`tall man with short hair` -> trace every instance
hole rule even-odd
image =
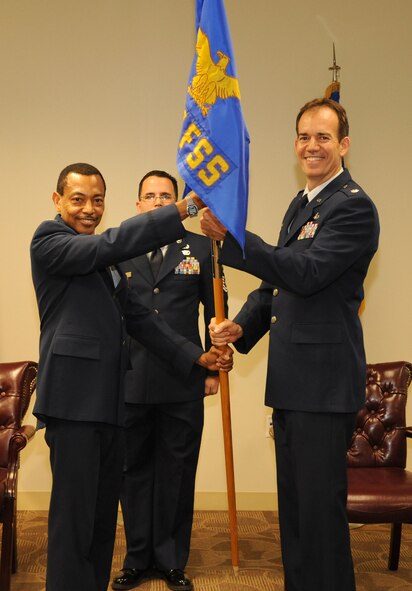
[[[263,280],[260,288],[252,292],[234,320],[211,326],[213,344],[235,342],[239,352],[247,353],[266,332],[270,332],[266,403],[274,409],[273,415],[276,451],[279,518],[286,591],[354,591],[355,584],[346,511],[347,482],[346,459],[357,412],[364,402],[366,366],[362,329],[358,311],[364,295],[363,284],[370,262],[378,247],[379,227],[378,214],[372,201],[341,165],[350,145],[348,121],[344,107],[328,99],[316,99],[304,105],[297,116],[295,148],[297,158],[306,177],[306,188],[293,199],[284,217],[277,246],[272,246],[250,232],[246,233],[245,256],[233,238],[209,211],[204,214],[202,228],[209,237],[224,241],[220,262],[252,274]]]
[[[133,589],[149,577],[161,576],[172,590],[190,591],[193,585],[184,572],[189,553],[193,513],[195,479],[204,419],[204,396],[218,392],[219,377],[199,368],[191,381],[179,379],[161,359],[131,338],[130,342],[131,366],[125,378],[126,416],[125,424],[126,444],[126,460],[121,498],[127,545],[127,551],[122,572],[113,579],[112,589]],[[199,321],[199,307],[202,303],[205,328],[214,315],[213,284],[210,241],[203,236],[187,231],[185,235],[157,252],[142,255],[120,264],[128,279],[129,289],[139,294],[144,305],[155,310],[178,333],[200,347]],[[144,175],[139,184],[139,194],[136,206],[139,214],[168,208],[177,202],[178,188],[176,179],[165,171],[153,170]],[[153,269],[152,258],[160,254],[162,260],[157,271]],[[205,347],[210,346],[210,337],[206,327]]]
[[[106,591],[109,581],[124,453],[122,428],[124,417],[123,379],[128,363],[126,329],[189,381],[196,372],[197,364],[217,370],[221,362],[228,369],[231,361],[217,360],[213,352],[203,353],[201,347],[176,334],[155,312],[144,307],[134,292],[128,293],[126,279],[115,264],[184,236],[185,230],[181,222],[187,215],[185,201],[164,210],[126,220],[118,227],[96,235],[95,230],[103,215],[105,200],[105,182],[99,170],[89,164],[77,163],[68,166],[61,172],[53,199],[58,214],[54,220],[45,221],[37,228],[31,243],[32,272],[41,322],[39,369],[34,414],[46,428],[45,438],[49,447],[53,482],[49,515],[47,576],[46,585],[48,591]]]

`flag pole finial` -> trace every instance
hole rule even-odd
[[[341,68],[338,64],[337,66],[336,60],[335,45],[333,42],[333,65],[328,69],[333,72],[332,81],[333,82],[337,82],[339,79],[339,73],[341,69]]]

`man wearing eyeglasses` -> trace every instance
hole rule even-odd
[[[190,591],[194,586],[184,572],[189,552],[193,513],[195,478],[204,419],[203,396],[218,392],[219,378],[211,372],[198,371],[195,379],[185,383],[173,374],[167,365],[134,340],[130,338],[130,354],[132,369],[126,373],[126,461],[121,499],[127,545],[127,551],[122,572],[113,579],[112,589],[133,589],[150,577],[162,577],[169,589]],[[157,311],[175,331],[194,343],[201,345],[198,323],[199,304],[203,304],[206,328],[214,314],[212,271],[209,240],[202,236],[188,231],[184,237],[158,250],[130,260],[120,265],[128,278],[129,288],[138,293],[144,305]],[[152,170],[143,177],[139,185],[139,197],[136,204],[138,213],[145,213],[176,203],[178,194],[177,180],[165,171]],[[193,216],[197,213],[196,205],[192,202],[188,207],[189,214]],[[207,329],[205,335],[205,347],[210,343]]]

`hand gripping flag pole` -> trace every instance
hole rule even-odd
[[[239,84],[237,79],[232,47],[223,0],[196,0],[196,48],[188,83],[183,123],[177,151],[177,164],[180,175],[186,183],[186,189],[195,191],[244,250],[248,191],[249,137],[241,109]],[[231,536],[232,564],[236,572],[238,566],[238,556],[234,476],[228,374],[220,371],[220,384],[225,452],[228,502]],[[218,322],[224,320],[223,278],[218,262],[218,244],[213,241],[215,312]]]

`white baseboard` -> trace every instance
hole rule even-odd
[[[277,510],[277,496],[275,493],[253,492],[236,492],[236,506],[237,510],[264,510],[273,511]],[[18,510],[48,510],[50,499],[50,492],[46,491],[19,491],[18,496]],[[195,497],[195,510],[227,510],[228,505],[226,492],[196,492]]]

